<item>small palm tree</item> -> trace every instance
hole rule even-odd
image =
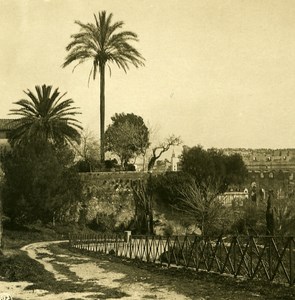
[[[19,106],[19,108],[11,109],[11,115],[21,116],[13,121],[12,124],[12,128],[10,136],[10,140],[13,145],[23,143],[36,141],[40,142],[44,141],[56,144],[65,143],[73,141],[79,142],[80,136],[79,132],[82,128],[74,117],[76,115],[80,113],[76,111],[77,107],[72,107],[73,101],[72,99],[62,100],[66,93],[62,94],[56,88],[52,93],[52,86],[42,85],[42,87],[35,85],[36,95],[28,89],[25,93],[30,99],[22,99],[14,103]]]
[[[105,140],[104,136],[105,130],[105,67],[108,62],[114,63],[126,72],[129,68],[129,63],[137,67],[144,65],[144,59],[140,53],[131,45],[130,46],[129,41],[138,41],[137,36],[134,32],[128,31],[122,31],[115,33],[125,24],[121,21],[112,23],[112,14],[107,15],[106,10],[99,13],[98,18],[94,13],[95,24],[90,23],[84,24],[78,20],[74,22],[80,26],[80,32],[71,36],[73,40],[65,49],[69,52],[62,67],[65,67],[75,61],[78,61],[76,66],[88,60],[91,60],[93,65],[89,75],[89,80],[92,74],[94,81],[98,70],[100,75],[100,128],[101,150],[101,160],[104,161],[105,155]]]

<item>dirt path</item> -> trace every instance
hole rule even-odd
[[[42,242],[28,245],[22,248],[29,257],[35,260],[42,265],[48,271],[51,279],[44,286],[44,280],[39,290],[38,285],[38,279],[34,284],[27,282],[10,282],[0,281],[0,293],[8,293],[12,295],[14,300],[33,300],[37,299],[52,300],[72,300],[107,299],[138,300],[143,299],[184,300],[190,299],[197,300],[214,300],[237,299],[241,300],[266,299],[276,299],[278,298],[265,297],[259,292],[254,292],[241,287],[237,287],[235,283],[227,285],[218,281],[192,278],[185,276],[174,274],[172,270],[156,269],[152,270],[150,267],[138,267],[134,266],[134,262],[127,261],[123,262],[113,257],[97,258],[91,258],[78,253],[72,253],[65,248],[58,245],[61,242]]]
[[[53,274],[56,281],[60,281],[62,285],[66,286],[71,283],[83,285],[87,284],[87,288],[85,287],[83,292],[65,292],[56,294],[52,294],[45,290],[25,290],[31,284],[27,282],[19,282],[15,283],[5,282],[0,282],[1,292],[10,293],[14,298],[28,300],[42,299],[47,300],[53,300],[57,299],[62,300],[85,299],[135,299],[161,299],[170,300],[175,299],[179,300],[192,299],[175,292],[167,287],[156,286],[149,283],[145,283],[142,277],[141,281],[129,282],[126,278],[125,272],[111,271],[108,266],[109,261],[93,261],[89,258],[77,254],[69,253],[58,253],[55,251],[57,242],[42,242],[28,245],[22,248],[23,251],[27,252],[28,256],[43,265],[45,269]]]

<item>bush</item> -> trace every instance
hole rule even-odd
[[[113,160],[105,160],[104,165],[106,170],[111,170],[117,168],[118,168],[118,161],[115,159],[111,159]]]
[[[162,204],[167,207],[175,206],[175,205],[179,204],[180,192],[183,186],[192,183],[193,179],[189,174],[182,172],[166,172],[165,174],[161,174],[156,176],[152,176],[149,181],[149,188],[152,193],[156,195],[156,198],[159,203],[157,204]]]
[[[115,219],[113,215],[109,215],[102,213],[98,213],[96,218],[91,221],[87,226],[92,230],[100,232],[113,232],[115,229]]]

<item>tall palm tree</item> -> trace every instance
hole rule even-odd
[[[144,65],[144,59],[140,53],[128,42],[131,41],[138,41],[137,34],[130,31],[117,31],[125,24],[121,21],[112,23],[112,15],[111,13],[107,15],[106,11],[99,12],[98,17],[94,14],[95,24],[90,23],[84,24],[78,20],[74,22],[80,26],[80,32],[76,34],[71,35],[72,41],[65,49],[69,52],[62,67],[65,67],[75,61],[78,61],[76,66],[88,60],[91,60],[93,65],[89,75],[89,80],[92,74],[95,81],[98,70],[100,75],[100,128],[101,150],[101,160],[104,161],[105,155],[105,140],[104,136],[105,130],[105,67],[108,62],[115,64],[126,72],[131,64],[137,67]]]
[[[61,100],[67,93],[61,94],[57,88],[52,92],[52,86],[43,85],[41,86],[35,86],[36,91],[36,95],[28,89],[25,93],[30,99],[22,99],[14,103],[20,107],[11,110],[11,115],[20,116],[20,118],[14,119],[11,125],[12,128],[10,136],[10,140],[12,144],[18,144],[35,141],[41,142],[46,141],[55,144],[65,143],[73,141],[79,142],[80,136],[79,132],[82,128],[74,117],[75,115],[79,114],[76,109],[78,108],[71,105],[75,102],[71,99]]]

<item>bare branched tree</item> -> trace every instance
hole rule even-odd
[[[177,146],[181,144],[182,142],[181,138],[174,135],[171,135],[163,142],[157,146],[152,149],[152,155],[148,163],[148,171],[151,171],[153,168],[158,158],[159,159],[160,158],[162,154],[166,152],[173,146]]]
[[[201,183],[203,184],[199,185],[193,182],[186,185],[184,185],[180,191],[180,197],[181,203],[179,209],[189,216],[195,221],[197,225],[201,230],[203,235],[207,235],[212,233],[213,229],[219,226],[224,218],[223,205],[220,197],[218,197],[220,193],[219,184],[218,182]]]
[[[100,152],[99,141],[96,139],[94,134],[90,131],[86,129],[81,134],[81,140],[80,144],[74,143],[72,143],[72,148],[73,146],[77,158],[86,162],[89,166],[90,171],[93,171],[95,163],[100,160]]]

